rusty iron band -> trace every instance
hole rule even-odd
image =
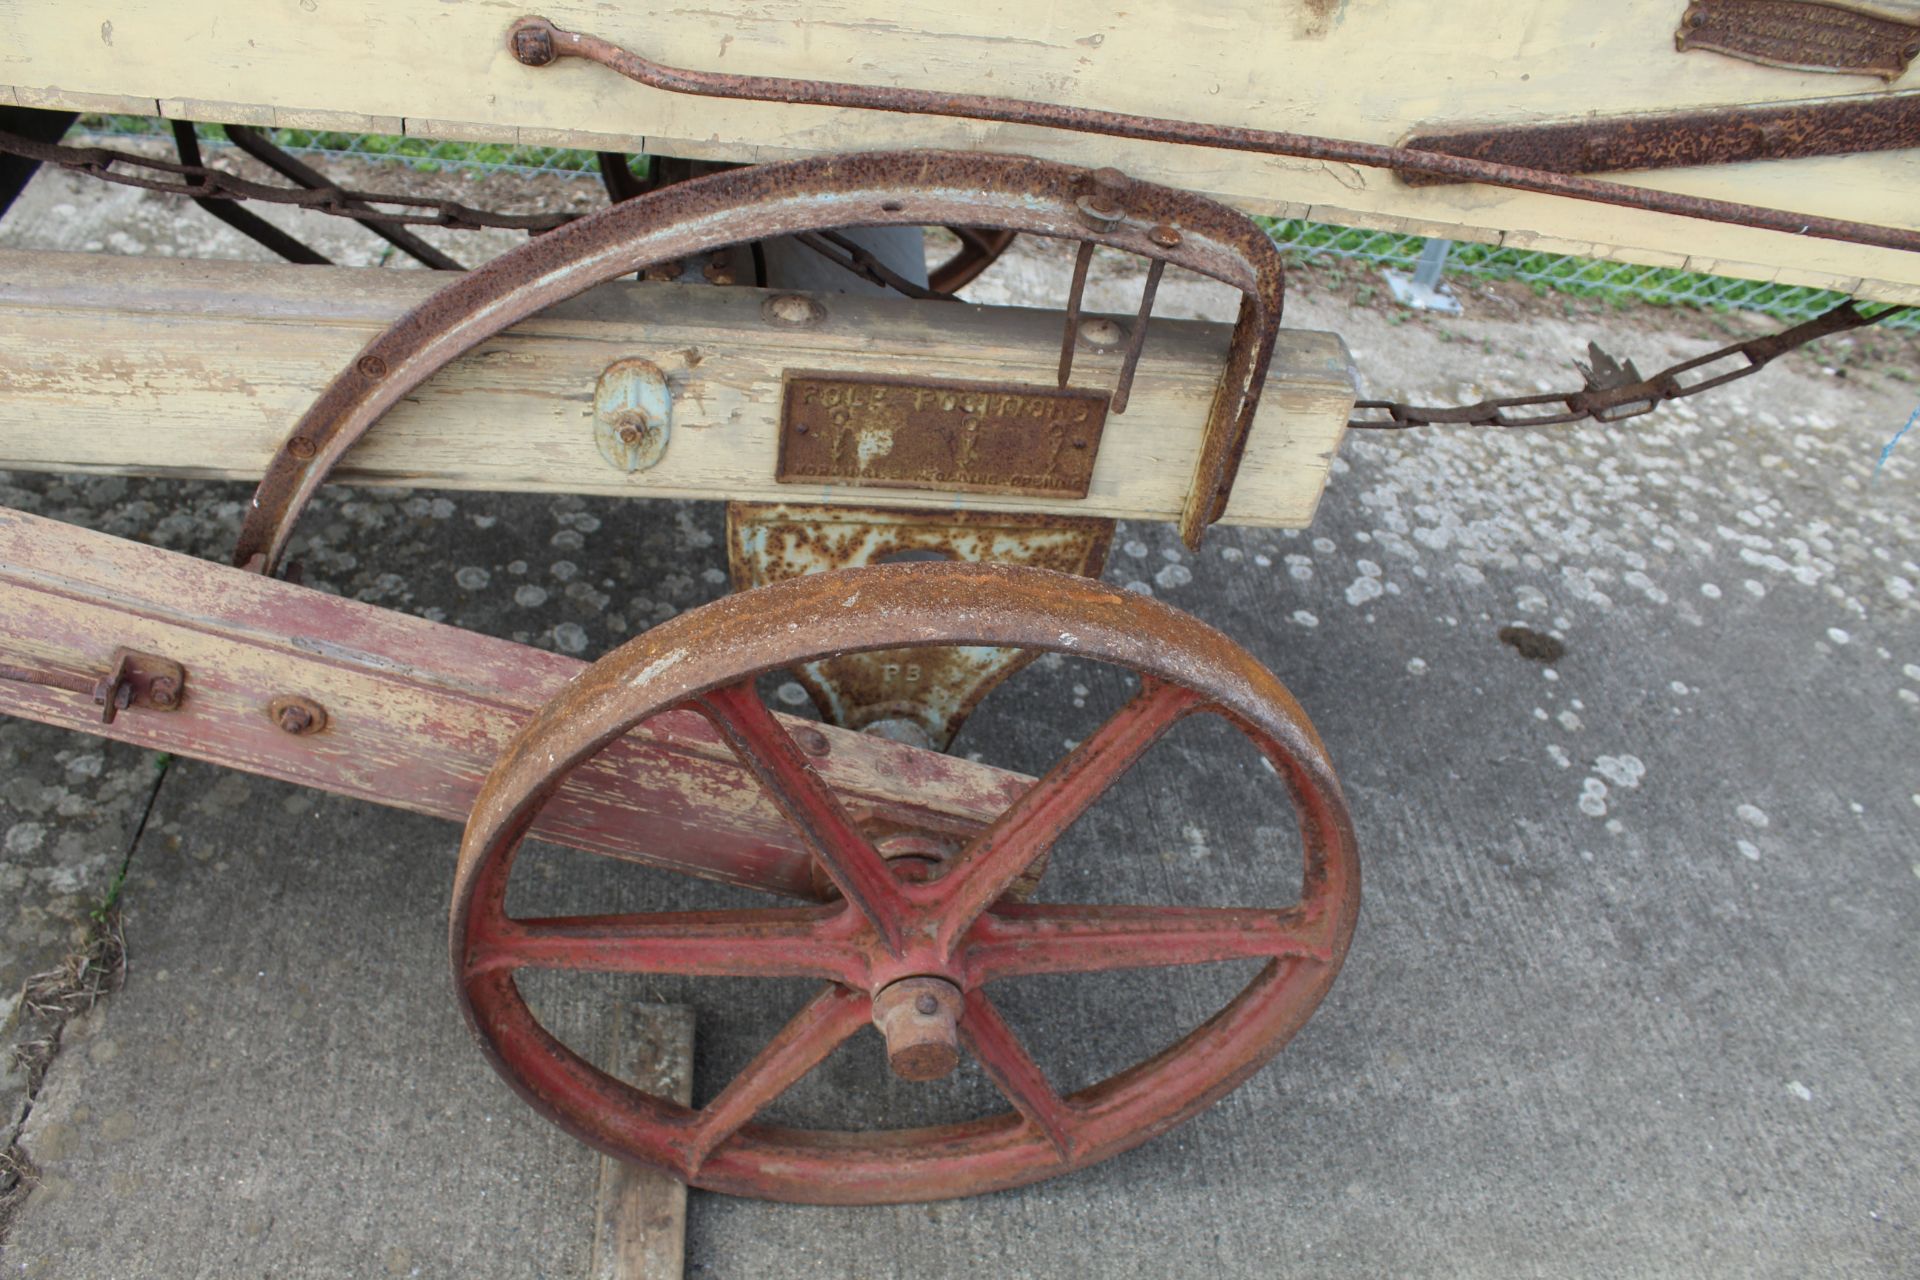
[[[1906,149],[1920,143],[1920,92],[1888,96],[1591,119],[1545,124],[1455,130],[1409,137],[1406,147],[1562,173],[1665,169]],[[1412,186],[1439,185],[1459,180],[1405,172],[1401,177]]]
[[[1403,147],[1261,129],[1183,121],[995,96],[698,71],[673,67],[643,57],[603,39],[560,29],[544,18],[529,16],[516,21],[508,32],[508,49],[525,65],[540,67],[567,56],[594,61],[651,88],[689,95],[975,119],[1140,140],[1343,163],[1554,195],[1697,219],[1907,251],[1920,251],[1920,230],[1863,223],[1677,193]]]
[[[727,245],[839,226],[926,225],[984,226],[1103,245],[1181,267],[1234,286],[1244,297],[1208,418],[1180,529],[1191,547],[1223,510],[1251,428],[1279,329],[1284,295],[1284,263],[1267,234],[1248,217],[1203,197],[1147,184],[1034,158],[920,150],[829,156],[735,170],[675,184],[565,225],[455,279],[378,335],[330,383],[277,450],[247,511],[233,563],[267,573],[280,561],[298,515],[341,458],[395,404],[449,362],[518,321],[587,289],[660,263]],[[1089,220],[1082,207],[1090,199],[1114,202],[1115,218]]]

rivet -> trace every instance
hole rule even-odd
[[[309,436],[294,436],[288,445],[288,452],[295,458],[303,461],[312,459],[317,453],[317,445]]]
[[[1181,233],[1175,228],[1169,225],[1163,224],[1151,229],[1148,234],[1149,241],[1158,247],[1170,249],[1178,246],[1182,241]]]
[[[763,317],[771,322],[792,327],[809,327],[821,323],[827,316],[825,308],[815,300],[804,295],[788,293],[768,298],[762,305]]]
[[[1107,350],[1119,347],[1127,338],[1127,331],[1124,325],[1111,319],[1100,317],[1084,319],[1079,327],[1078,336],[1081,342],[1096,350]]]
[[[803,752],[811,756],[822,757],[830,752],[830,744],[825,735],[818,730],[805,726],[792,729],[792,736]]]
[[[356,367],[361,374],[371,380],[378,380],[384,378],[388,371],[388,366],[384,359],[376,355],[366,355],[359,360]]]

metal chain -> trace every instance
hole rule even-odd
[[[1349,429],[1396,430],[1440,424],[1508,428],[1530,428],[1593,420],[1612,423],[1648,413],[1666,401],[1693,396],[1750,375],[1778,357],[1825,336],[1871,325],[1914,308],[1894,307],[1871,315],[1861,311],[1858,303],[1849,301],[1819,316],[1772,335],[1732,344],[1642,378],[1631,361],[1617,361],[1595,344],[1589,343],[1590,364],[1575,363],[1585,376],[1585,386],[1577,391],[1491,399],[1464,406],[1429,407],[1379,400],[1358,400]],[[1733,359],[1745,359],[1746,364],[1683,383],[1682,376]],[[1508,410],[1548,405],[1559,408],[1517,415]],[[1386,415],[1363,418],[1362,412]]]
[[[97,147],[79,147],[40,142],[0,130],[0,152],[55,165],[110,182],[199,199],[254,200],[294,206],[367,223],[438,226],[457,230],[500,229],[545,232],[583,215],[569,213],[509,214],[481,210],[450,200],[358,191],[334,186],[288,188],[256,182],[199,164],[186,164]]]

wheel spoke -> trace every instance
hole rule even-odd
[[[1100,971],[1190,965],[1238,959],[1300,958],[1326,964],[1333,956],[1321,921],[1305,919],[1300,909],[1184,908],[1042,904],[1003,904],[981,918],[967,941],[972,978],[980,983],[1014,975]]]
[[[1047,774],[1036,782],[956,859],[953,867],[938,885],[938,941],[947,955],[984,909],[1001,898],[1016,878],[1044,851],[1174,723],[1200,702],[1200,696],[1190,691],[1143,674],[1141,691]]]
[[[853,948],[827,934],[823,926],[844,908],[831,906],[504,920],[487,928],[468,950],[469,973],[501,968],[559,969],[618,973],[683,973],[704,976],[779,977],[819,977],[837,981],[864,983],[866,964]]]
[[[689,1143],[690,1172],[696,1171],[708,1156],[752,1117],[795,1084],[870,1020],[871,1002],[867,993],[830,984],[817,993],[772,1039],[734,1079],[700,1111]]]
[[[699,705],[766,788],[774,802],[796,829],[845,897],[873,924],[895,955],[901,950],[904,904],[897,881],[785,729],[761,701],[751,679],[702,695]]]
[[[1078,1144],[1068,1104],[1056,1093],[1040,1068],[982,991],[976,989],[968,992],[960,1030],[971,1051],[998,1088],[1017,1109],[1046,1136],[1063,1160],[1071,1159]]]

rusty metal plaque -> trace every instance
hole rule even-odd
[[[1891,82],[1903,74],[1920,49],[1920,25],[1817,0],[1692,0],[1675,35],[1678,50],[1710,50],[1757,63],[1797,70],[1878,75]]]
[[[1108,394],[1075,389],[789,371],[784,382],[777,478],[780,483],[812,483],[1077,498],[1086,497],[1108,407]]]

